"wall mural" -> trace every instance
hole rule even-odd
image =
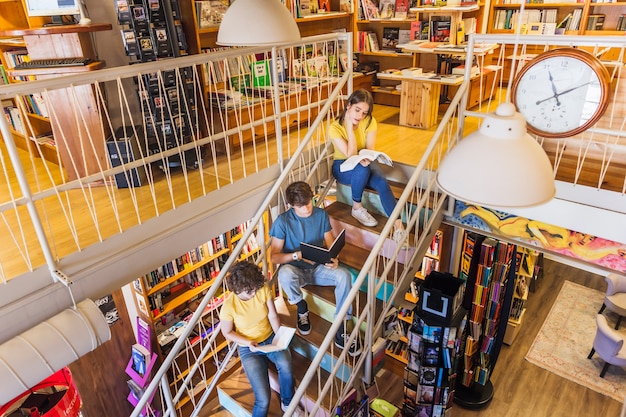
[[[453,220],[461,225],[503,236],[519,241],[528,246],[533,246],[543,248],[547,251],[556,253],[585,261],[618,271],[626,272],[626,244],[613,241],[518,216],[487,208],[462,202],[457,200],[455,206]]]

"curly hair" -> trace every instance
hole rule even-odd
[[[308,204],[311,202],[313,195],[311,188],[308,183],[302,181],[298,181],[290,184],[287,188],[285,192],[286,198],[287,203],[292,206],[303,206]]]
[[[258,290],[265,285],[265,279],[263,273],[257,265],[247,261],[241,261],[232,266],[226,278],[229,289],[236,294],[244,292],[250,292]]]

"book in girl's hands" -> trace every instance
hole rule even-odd
[[[279,329],[276,333],[273,339],[272,344],[268,345],[260,346],[256,346],[255,350],[266,352],[270,352],[284,350],[288,348],[291,341],[295,333],[295,328],[280,325],[282,326]]]
[[[358,155],[354,155],[346,159],[340,166],[340,171],[344,172],[352,170],[361,161],[367,159],[371,161],[377,161],[384,164],[391,166],[393,165],[391,158],[386,154],[384,152],[367,149],[361,149]]]
[[[300,242],[300,250],[302,254],[302,258],[315,262],[319,264],[324,264],[332,262],[332,258],[336,258],[345,244],[345,228],[338,235],[333,242],[330,248],[326,248],[314,245],[304,242]]]

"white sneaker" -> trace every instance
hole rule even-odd
[[[409,244],[408,239],[406,239],[406,231],[403,229],[396,229],[393,234],[393,240],[394,240],[396,244],[401,245],[401,249],[409,249],[410,245]]]
[[[377,225],[377,221],[374,217],[370,215],[364,207],[358,209],[352,208],[351,215],[355,218],[362,224],[366,226],[372,227]]]
[[[296,409],[291,416],[292,417],[305,417],[306,414],[304,410],[301,406],[302,405],[298,405]],[[284,412],[286,412],[288,408],[288,405],[284,405],[281,401],[281,410]]]

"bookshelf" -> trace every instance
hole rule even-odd
[[[54,117],[50,119],[30,108],[22,113],[23,130],[16,129],[14,135],[17,145],[24,149],[37,150],[36,144],[30,142],[50,135],[54,138],[63,140],[46,141],[42,146],[41,156],[56,163],[60,160],[69,180],[74,180],[100,171],[100,167],[107,165],[105,143],[108,133],[101,125],[101,119],[94,93],[90,85],[80,85],[71,89],[60,89],[46,92],[45,101],[60,103],[78,101],[85,109],[84,122],[78,123],[73,116],[71,107],[62,106],[55,108]],[[88,71],[93,71],[104,67],[104,62],[97,60],[91,37],[93,32],[111,30],[112,25],[107,23],[94,23],[86,25],[72,25],[20,28],[3,28],[0,32],[0,44],[4,45],[2,62],[10,81],[26,81],[30,79],[42,79]],[[56,67],[23,69],[11,69],[16,62],[9,63],[10,57],[26,54],[30,60],[80,57],[89,58],[94,61],[85,66]],[[71,155],[79,155],[84,150],[84,164],[71,164]],[[7,47],[7,38],[17,42],[21,38],[23,45],[16,48]],[[82,147],[81,138],[90,137],[95,146]]]
[[[148,339],[155,340],[153,351],[160,360],[164,359],[188,325],[188,319],[193,315],[204,296],[214,283],[224,264],[235,246],[249,226],[248,221],[213,238],[197,247],[193,248],[167,263],[157,267],[135,281],[133,287],[138,299],[139,320],[144,320],[152,333]],[[213,331],[217,329],[219,322],[219,309],[229,293],[225,286],[218,290],[203,312],[201,321],[195,326],[188,339],[184,348],[175,358],[177,372],[169,374],[169,382],[172,390],[177,390],[182,384]],[[206,368],[204,374],[213,375],[221,360],[218,356],[226,354],[228,344],[220,333],[217,337],[213,355],[207,355],[201,365]],[[266,241],[266,237],[260,238],[256,232],[252,234],[243,250],[240,261],[257,254],[260,250],[260,242]],[[194,378],[194,395],[200,394],[206,386],[207,381],[202,380],[198,373]],[[192,399],[187,397],[178,406],[182,407]]]
[[[465,42],[467,35],[476,31],[482,21],[483,6],[474,3],[469,5],[436,7],[432,6],[411,7],[405,19],[391,19],[371,18],[357,21],[355,27],[355,51],[360,51],[359,61],[376,62],[378,67],[378,82],[372,89],[376,103],[398,106],[405,109],[401,114],[401,124],[415,127],[428,128],[435,123],[441,91],[447,92],[447,86],[441,87],[438,82],[395,78],[389,74],[401,74],[401,69],[418,68],[425,72],[440,74],[448,74],[448,69],[442,65],[449,54],[436,52],[431,49],[416,49],[403,47],[417,40],[429,45],[455,45]],[[384,48],[389,34],[395,35],[396,31],[400,33],[399,48]],[[376,38],[380,51],[372,51],[368,42],[369,38]],[[428,109],[418,113],[416,117],[408,117],[411,112],[407,109],[416,107]],[[361,7],[358,15],[365,18],[372,15],[364,12]]]
[[[354,35],[355,44],[354,49],[358,56],[359,64],[372,66],[378,68],[378,72],[417,66],[417,56],[411,53],[403,52],[393,45],[405,43],[411,39],[411,25],[414,20],[406,18],[401,20],[382,19],[378,20],[356,20]],[[394,87],[398,83],[391,83],[387,81],[378,79],[378,85],[372,86],[372,91],[375,103],[379,104],[400,106],[400,91]],[[378,46],[374,49],[370,42],[373,38]],[[391,36],[395,41],[388,41]]]
[[[29,140],[29,136],[40,137],[51,131],[50,121],[45,117],[41,117],[35,112],[22,113],[18,110],[17,103],[9,101],[3,103],[5,111],[9,112],[12,126],[12,133],[17,146],[37,156],[41,156],[51,161],[56,161],[56,147],[41,140],[41,154],[37,150],[37,146],[33,141]],[[0,0],[0,31],[36,27],[40,27],[49,21],[49,18],[39,17],[28,17],[23,0]],[[20,55],[27,52],[25,43],[21,36],[1,36],[0,41],[0,74],[0,85],[5,83],[20,82],[15,77],[11,77],[6,73],[15,65],[12,61],[13,55]],[[26,118],[30,119],[35,130],[30,136],[26,132]],[[23,129],[20,129],[19,122],[13,122],[16,117],[22,122]]]
[[[198,2],[194,0],[178,0],[181,14],[181,20],[187,40],[189,54],[200,53],[203,49],[219,47],[216,43],[219,24],[201,26],[198,17]],[[334,8],[328,13],[322,13],[310,14],[305,17],[294,17],[299,27],[300,31],[302,37],[317,35],[339,30],[352,31],[354,23],[354,13],[351,11],[341,11],[338,3],[332,2]],[[291,2],[285,2],[290,6]]]
[[[466,288],[463,304],[468,310],[468,319],[462,335],[462,366],[459,366],[456,401],[468,408],[485,406],[493,397],[493,387],[490,381],[490,377],[497,360],[502,344],[507,323],[503,318],[508,320],[515,279],[511,266],[515,258],[515,245],[465,231],[469,238],[464,237],[461,261],[461,277],[467,275]]]
[[[512,344],[522,324],[525,310],[525,304],[528,298],[530,291],[536,287],[538,281],[542,275],[541,268],[543,256],[540,252],[530,248],[518,247],[516,254],[516,268],[515,283],[507,327],[503,342],[508,345]]]
[[[541,22],[551,22],[556,23],[556,28],[564,29],[564,34],[571,35],[624,35],[625,30],[617,28],[622,15],[626,14],[626,2],[619,1],[603,2],[597,2],[590,0],[582,1],[563,1],[555,3],[543,2],[537,2],[529,4],[525,4],[524,23]],[[488,33],[513,33],[520,8],[520,4],[507,4],[501,1],[491,3],[489,16]],[[589,26],[588,22],[597,23],[594,17],[600,15],[605,16],[601,24]]]

